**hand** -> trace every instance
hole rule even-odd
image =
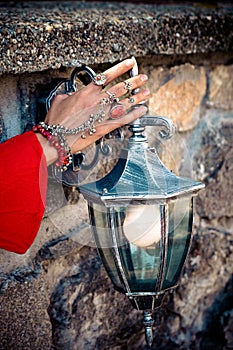
[[[102,90],[102,86],[97,86],[92,82],[70,96],[66,95],[57,95],[54,99],[45,119],[45,123],[52,125],[60,124],[67,128],[73,128],[79,126],[89,119],[91,113],[95,113],[99,110],[101,102],[103,98],[107,98],[110,96],[105,92],[107,91],[111,94],[115,94],[116,98],[121,98],[120,103],[124,106],[126,111],[134,105],[146,100],[150,94],[148,90],[141,90],[133,96],[134,100],[133,104],[129,102],[129,99],[124,96],[127,92],[125,88],[125,82],[121,82],[111,86],[111,88]],[[95,123],[96,132],[91,136],[87,135],[86,139],[81,137],[82,133],[80,131],[77,135],[67,136],[66,138],[73,154],[84,149],[103,136],[115,129],[127,124],[140,117],[146,113],[146,107],[142,106],[128,113],[127,112],[119,118],[113,120],[108,118],[109,112],[109,105],[105,107],[106,118],[100,123]],[[104,72],[107,79],[105,83],[105,87],[117,78],[121,76],[132,68],[134,64],[134,59],[126,59],[126,60],[112,67]],[[45,156],[49,165],[57,159],[57,151],[51,147],[45,147],[46,140],[44,140],[42,136],[38,134],[38,138],[44,148]],[[147,80],[147,75],[139,75],[126,80],[131,83],[131,89],[141,88]]]

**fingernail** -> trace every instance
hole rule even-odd
[[[147,113],[148,109],[147,107],[142,105],[140,108],[139,106],[137,110],[138,114],[143,115]]]
[[[150,91],[148,90],[144,90],[143,93],[144,96],[149,96],[150,95]]]
[[[125,64],[126,64],[127,67],[131,67],[134,63],[134,60],[132,59],[127,59]]]
[[[140,77],[141,80],[144,81],[148,80],[148,76],[144,74],[143,73]]]

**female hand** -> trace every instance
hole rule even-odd
[[[84,138],[81,131],[76,135],[66,136],[67,142],[71,149],[71,153],[75,153],[84,149],[100,138],[113,130],[129,123],[145,114],[147,109],[143,105],[127,113],[127,110],[134,105],[146,100],[149,96],[150,92],[145,89],[140,90],[137,94],[133,95],[133,103],[125,96],[128,92],[124,81],[111,86],[108,90],[107,85],[134,67],[135,59],[127,59],[105,71],[104,74],[107,78],[104,84],[105,88],[104,90],[93,82],[84,87],[80,90],[69,95],[57,95],[54,99],[46,117],[45,122],[50,125],[55,125],[59,124],[69,129],[78,127],[89,120],[91,114],[96,114],[100,110],[100,106],[105,109],[105,119],[99,124],[96,120],[95,127],[96,131],[90,136],[86,133],[87,137]],[[122,104],[125,111],[119,118],[115,119],[109,118],[110,109],[110,105],[101,106],[102,100],[108,98],[112,93],[118,98],[122,99],[118,102]],[[52,147],[46,147],[47,142],[41,134],[36,134],[43,147],[48,165],[57,160],[57,151]],[[131,89],[136,89],[142,87],[147,80],[147,76],[142,74],[125,80],[129,83]]]

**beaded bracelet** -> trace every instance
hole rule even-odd
[[[58,158],[56,162],[55,161],[55,166],[62,172],[67,170],[68,166],[72,163],[72,157],[70,148],[67,143],[64,136],[62,135],[53,136],[50,132],[46,130],[39,124],[32,127],[32,131],[36,133],[39,133],[48,140],[49,144],[57,150],[58,154]]]

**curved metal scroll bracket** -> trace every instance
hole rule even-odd
[[[56,94],[56,93],[61,85],[64,84],[65,84],[65,93],[71,92],[75,92],[77,89],[76,90],[75,80],[78,74],[82,72],[86,72],[90,79],[92,79],[95,77],[96,73],[89,67],[85,65],[83,65],[83,66],[75,68],[72,73],[70,79],[62,79],[50,93],[46,100],[46,109],[47,113],[48,111],[51,106],[52,101]],[[84,80],[81,78],[79,79],[85,84]]]
[[[55,87],[55,88],[51,90],[48,96],[45,101],[45,103],[46,113],[47,113],[51,106],[52,101],[56,95],[56,94],[60,87],[61,87],[64,83],[66,92],[67,94],[67,90],[66,88],[68,81],[67,79],[62,79]]]
[[[72,155],[72,164],[70,164],[67,170],[63,172],[56,171],[56,167],[53,167],[53,174],[57,180],[67,186],[80,186],[79,177],[79,170],[88,171],[94,169],[100,159],[100,154],[106,156],[110,156],[112,152],[111,146],[107,143],[109,139],[113,138],[119,140],[119,142],[123,142],[124,140],[121,127],[108,134],[103,137],[94,143],[94,148],[95,146],[94,154],[92,158],[89,162],[86,162],[86,158],[85,153],[79,152]]]
[[[122,143],[124,139],[123,135],[122,130],[123,129],[119,128],[115,130],[101,138],[95,142],[95,153],[92,160],[88,163],[86,161],[85,156],[82,152],[84,158],[80,165],[79,169],[86,170],[92,170],[97,164],[99,160],[99,155],[101,154],[105,156],[110,156],[112,152],[112,150],[111,146],[107,143],[109,139],[114,138],[120,141]]]
[[[172,121],[168,118],[160,116],[154,116],[144,115],[146,116],[142,116],[139,120],[140,126],[151,126],[162,127],[162,130],[159,131],[159,136],[163,139],[168,139],[172,137],[175,132],[175,127]]]
[[[84,65],[80,67],[76,67],[73,71],[71,75],[71,77],[69,81],[68,80],[67,90],[68,88],[67,92],[74,92],[76,91],[75,80],[78,74],[82,72],[88,73],[87,74],[91,80],[95,77],[96,73],[89,67],[85,65]],[[87,82],[80,77],[80,80],[86,85]]]
[[[94,168],[97,164],[99,160],[99,154],[101,153],[106,156],[110,155],[111,151],[111,147],[107,144],[104,143],[104,138],[101,138],[101,139],[95,142],[95,153],[93,158],[91,162],[87,163],[86,164],[85,160],[80,164],[80,169],[85,170],[90,170]],[[85,155],[84,158],[85,159]]]

